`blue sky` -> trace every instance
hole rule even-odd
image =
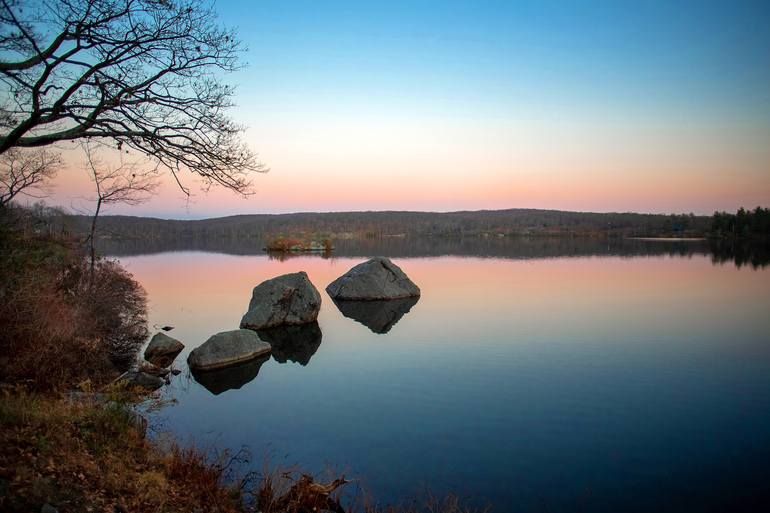
[[[249,48],[250,67],[240,80],[243,98],[263,108],[259,93],[294,104],[303,93],[319,100],[320,107],[341,97],[360,104],[373,100],[372,95],[383,95],[379,104],[395,103],[440,110],[448,102],[458,102],[460,108],[494,114],[498,108],[539,107],[547,111],[550,104],[568,109],[645,110],[654,106],[662,116],[672,112],[742,116],[761,114],[766,124],[770,108],[770,3],[698,2],[254,2],[220,1],[217,6],[225,23],[236,26]]]
[[[243,57],[249,66],[226,79],[237,87],[235,118],[249,127],[246,139],[272,170],[255,178],[257,194],[243,201],[223,191],[198,196],[190,207],[170,185],[150,205],[121,211],[173,217],[198,217],[236,213],[366,209],[445,210],[526,207],[603,211],[700,212],[770,203],[770,2],[317,2],[219,0],[215,7],[225,25],[234,26],[248,49]]]

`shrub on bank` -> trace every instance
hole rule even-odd
[[[70,388],[85,379],[100,385],[114,378],[122,367],[133,359],[140,346],[147,338],[145,293],[139,284],[114,261],[99,260],[91,274],[83,250],[77,241],[38,230],[28,230],[29,223],[18,221],[19,213],[5,210],[0,213],[0,323],[3,327],[0,338],[0,381],[8,383],[23,383],[27,388],[41,391]],[[18,217],[11,222],[8,216]]]

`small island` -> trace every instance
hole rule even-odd
[[[289,236],[280,235],[273,238],[269,238],[264,250],[269,253],[323,253],[327,254],[334,250],[329,237],[307,235]]]

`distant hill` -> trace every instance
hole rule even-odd
[[[232,239],[257,238],[263,240],[280,235],[301,234],[316,234],[334,239],[405,236],[434,237],[515,236],[523,235],[633,236],[704,236],[708,231],[711,218],[706,216],[623,213],[597,213],[531,209],[463,211],[443,213],[407,211],[379,211],[240,215],[199,220],[172,220],[143,217],[121,216],[102,216],[99,221],[99,235],[103,238],[116,238],[172,240],[225,238]],[[76,233],[86,233],[90,219],[85,216],[67,216],[64,221],[67,229]]]

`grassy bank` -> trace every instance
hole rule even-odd
[[[131,409],[134,401],[143,400],[110,384],[134,359],[148,335],[146,324],[146,296],[140,285],[116,261],[100,260],[91,273],[80,241],[40,228],[47,225],[44,212],[5,208],[0,214],[0,336],[0,510],[11,512],[41,511],[46,503],[60,512],[180,512],[203,511],[236,512],[245,510],[241,488],[233,487],[226,468],[206,454],[172,444],[162,447],[145,439],[142,426]]]
[[[200,452],[175,446],[164,450],[144,439],[123,407],[108,407],[89,401],[72,401],[50,394],[30,394],[18,388],[4,387],[0,404],[0,484],[4,489],[0,496],[0,510],[11,512],[40,511],[44,504],[50,504],[60,512],[182,512],[200,511],[243,512],[243,504],[240,488],[226,485],[224,468],[211,464]]]

